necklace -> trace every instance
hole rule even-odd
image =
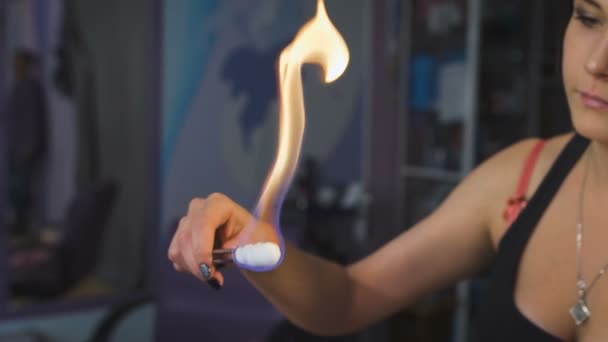
[[[596,283],[608,270],[608,263],[602,267],[598,273],[588,285],[582,275],[582,258],[583,236],[583,218],[584,196],[584,192],[587,179],[589,157],[588,155],[586,162],[585,171],[580,193],[579,204],[578,220],[576,237],[577,253],[577,278],[578,298],[576,304],[570,308],[570,313],[577,326],[581,326],[582,325],[591,318],[591,311],[587,303],[586,297]]]

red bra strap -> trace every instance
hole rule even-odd
[[[533,171],[541,151],[545,144],[545,140],[541,140],[536,143],[533,149],[530,153],[527,159],[522,172],[517,190],[515,197],[518,198],[525,198]]]
[[[509,198],[507,205],[503,213],[504,219],[511,225],[519,215],[527,204],[526,192],[527,194],[530,179],[539,156],[545,143],[545,140],[539,140],[534,147],[531,152],[530,152],[526,161],[519,180],[519,184],[516,192],[513,197]]]

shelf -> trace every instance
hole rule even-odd
[[[404,177],[438,181],[449,183],[458,183],[462,178],[461,173],[454,171],[443,170],[438,168],[426,167],[418,167],[409,165],[401,167],[401,175]]]

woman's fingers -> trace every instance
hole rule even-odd
[[[224,283],[224,278],[222,273],[218,271],[216,271],[211,279],[206,282],[214,289],[217,290],[220,290]]]
[[[236,211],[239,207],[226,196],[219,194],[214,194],[205,199],[193,199],[190,203],[187,215],[180,220],[178,228],[171,242],[168,253],[168,257],[173,263],[173,267],[178,271],[190,273],[202,281],[206,281],[212,288],[220,289],[224,282],[224,277],[217,269],[227,265],[220,263],[214,263],[213,249],[216,244],[216,236],[222,240],[221,234],[215,234],[221,227],[226,226],[228,221],[233,219]],[[220,240],[219,246],[224,243]]]
[[[168,257],[172,262],[175,269],[180,272],[184,272],[188,270],[182,254],[182,249],[181,251],[179,240],[183,238],[185,229],[188,229],[187,224],[188,217],[182,217],[179,222],[178,227],[172,238],[168,252]]]
[[[213,276],[215,269],[212,252],[215,244],[216,232],[219,228],[226,224],[232,215],[234,210],[234,204],[226,196],[218,194],[212,194],[204,201],[191,204],[188,216],[190,217],[192,253],[194,260],[197,264],[204,278],[209,279]]]

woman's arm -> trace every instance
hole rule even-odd
[[[493,215],[500,212],[496,203],[503,203],[515,186],[522,162],[534,141],[525,141],[509,148],[485,162],[460,183],[436,211],[371,255],[352,265],[344,267],[309,254],[288,244],[284,262],[274,271],[259,273],[243,271],[250,282],[291,321],[303,328],[316,334],[327,335],[345,334],[362,329],[419,300],[426,295],[477,273],[492,262],[494,250],[489,227]],[[250,218],[246,211],[224,196],[217,196],[198,202],[201,207],[190,207],[188,228],[180,229],[203,232],[184,244],[172,243],[169,254],[178,269],[189,271],[201,278],[197,265],[203,262],[209,262],[216,228],[228,222],[233,222],[227,226],[237,227],[236,222],[247,222]],[[186,258],[192,260],[189,265],[183,262]],[[215,273],[221,280],[221,274]]]

